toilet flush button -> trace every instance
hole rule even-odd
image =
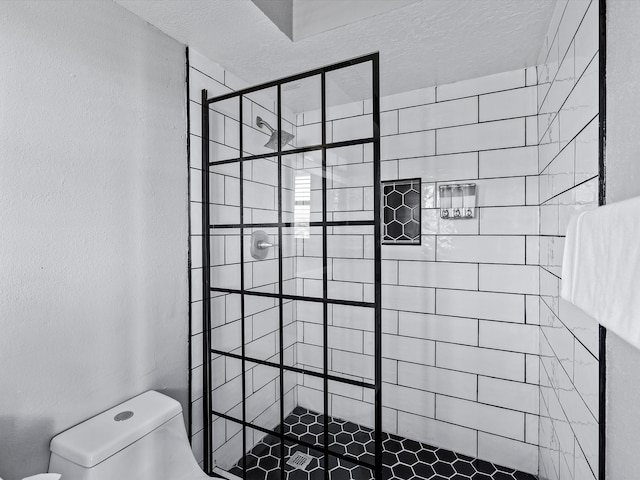
[[[118,413],[114,418],[114,420],[120,422],[120,421],[124,421],[130,419],[135,414],[131,411],[125,411]]]

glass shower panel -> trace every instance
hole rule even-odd
[[[328,220],[335,221],[374,220],[373,209],[374,205],[373,190],[374,183],[373,152],[370,144],[364,144],[345,147],[328,149],[326,173],[327,183],[327,212]]]
[[[251,160],[247,160],[243,162],[243,180],[242,182],[244,223],[248,224],[257,223],[278,223],[278,162],[276,157],[268,157]]]
[[[238,359],[222,355],[214,355],[212,358],[212,409],[215,415],[225,416],[242,422],[242,406],[243,402],[242,385],[242,361]]]
[[[223,225],[238,225],[240,222],[240,162],[227,163],[212,165],[209,170],[209,184],[210,224],[218,226]]]
[[[343,142],[358,139],[373,138],[373,75],[372,62],[365,62],[327,72],[326,77],[326,128],[327,142],[332,143]]]
[[[244,338],[245,354],[247,358],[278,363],[279,357],[280,327],[279,329],[280,308],[277,301],[272,298],[245,296],[245,323]]]
[[[341,377],[366,383],[373,384],[375,377],[374,336],[375,326],[375,319],[373,309],[346,305],[330,305],[328,315],[328,343],[327,353],[329,357],[329,373],[335,377]]]
[[[250,427],[245,427],[244,432],[246,444],[245,445],[247,453],[244,457],[237,457],[240,459],[235,466],[228,471],[239,478],[256,479],[281,479],[281,467],[282,457],[281,442],[278,437]]]
[[[293,351],[293,359],[290,355],[285,360],[285,365],[301,369],[306,372],[311,372],[322,373],[323,369],[324,355],[324,347],[323,324],[322,320],[323,312],[323,303],[295,300],[292,312],[295,316],[296,336],[296,341]]]
[[[283,432],[288,437],[316,447],[320,449],[324,449],[324,419],[322,413],[324,409],[323,378],[302,374],[298,374],[296,378],[296,397],[297,403],[286,418]]]
[[[322,222],[322,180],[323,176],[322,163],[322,150],[314,150],[302,153],[283,155],[283,221],[290,223],[293,222],[299,229],[302,234],[310,222]]]
[[[227,294],[213,293],[210,300],[211,308],[211,349],[217,354],[241,354],[242,340],[242,331],[241,296],[237,294]]]
[[[242,148],[244,157],[248,157],[273,153],[279,150],[277,133],[278,125],[278,116],[277,111],[278,99],[276,87],[270,87],[248,93],[242,96],[243,113],[242,130]],[[283,120],[281,141],[289,141],[293,133],[293,125]]]
[[[281,89],[283,124],[283,130],[287,129],[289,121],[295,126],[295,140],[284,145],[282,151],[298,148],[322,145],[322,102],[321,75],[316,75],[281,84]]]
[[[244,253],[244,262],[243,266],[244,274],[244,287],[246,291],[271,293],[275,294],[279,293],[279,264],[278,229],[273,227],[253,227],[244,229],[244,239],[243,243]]]
[[[289,274],[283,286],[283,294],[316,298],[323,298],[323,274],[324,270],[323,255],[323,239],[321,227],[310,227],[301,232],[299,226],[283,228],[282,239],[296,247],[291,249],[296,253],[291,259]]]
[[[374,247],[373,236],[374,230],[373,226],[362,225],[364,226],[331,226],[327,238],[327,265],[328,273],[327,292],[328,298],[335,300],[343,300],[355,302],[374,302],[375,272]]]
[[[246,420],[249,424],[271,431],[275,431],[280,426],[280,410],[281,406],[280,383],[280,369],[250,362],[245,362],[245,398]]]
[[[214,467],[226,471],[230,471],[236,464],[239,458],[242,458],[244,452],[243,445],[243,431],[241,423],[215,415],[212,416],[212,448],[211,461]]]
[[[213,228],[210,234],[211,253],[210,268],[210,280],[212,288],[232,289],[236,290],[240,289],[241,283],[240,234],[240,229],[236,228]]]
[[[221,161],[235,159],[240,156],[239,146],[240,126],[239,121],[240,115],[239,100],[238,97],[214,102],[209,105],[209,131],[210,159],[214,161]]]
[[[329,449],[332,453],[354,458],[373,466],[376,452],[374,440],[375,411],[372,390],[358,386],[346,384],[341,382],[330,381],[328,386],[329,398],[331,406],[330,432],[329,439]]]
[[[211,293],[208,314],[211,358],[209,411],[210,457],[216,467],[244,478],[297,478],[301,474],[316,478],[373,478],[372,469],[382,472],[372,445],[381,438],[373,429],[381,422],[380,384],[380,337],[379,272],[380,250],[375,248],[378,222],[374,215],[376,197],[374,160],[379,157],[379,138],[373,136],[372,91],[373,56],[349,62],[225,96],[225,100],[209,103],[210,164],[208,181],[210,225],[205,234],[210,247],[205,259]]]

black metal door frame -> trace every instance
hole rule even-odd
[[[309,71],[209,99],[206,90],[202,90],[202,189],[203,317],[204,471],[212,474],[212,415],[242,424],[243,454],[247,454],[245,429],[249,428],[278,437],[282,443],[280,467],[281,477],[285,477],[284,442],[290,442],[324,453],[325,479],[330,477],[327,468],[329,455],[372,470],[376,479],[382,479],[382,329],[380,171],[380,131],[379,52]],[[310,227],[321,227],[323,242],[323,298],[283,294],[282,229],[295,224],[282,221],[282,146],[274,153],[244,156],[243,147],[243,110],[242,99],[248,94],[268,88],[277,87],[277,128],[279,137],[281,130],[281,84],[319,75],[321,80],[321,102],[322,139],[320,144],[307,147],[286,150],[286,155],[315,151],[322,151],[322,222],[310,222]],[[288,371],[322,378],[324,383],[324,445],[320,447],[290,436],[249,423],[246,419],[245,365],[247,361],[280,369],[280,425],[284,424],[284,372]],[[241,274],[240,289],[216,288],[210,285],[210,237],[212,228],[237,228],[240,232],[240,242],[244,241],[244,228],[277,228],[278,234],[279,293],[256,292],[245,290],[244,277],[244,248],[240,248]],[[373,226],[374,234],[374,303],[328,299],[327,250],[327,228],[335,226],[357,226]],[[328,149],[365,144],[373,144],[373,187],[374,193],[373,220],[347,221],[327,221],[326,153]],[[373,137],[327,144],[326,131],[326,102],[325,79],[326,73],[371,61],[372,75],[372,99]],[[335,304],[371,308],[374,312],[374,384],[330,375],[328,368],[328,307]],[[329,451],[329,399],[328,384],[329,380],[374,390],[375,465],[353,457]],[[323,303],[323,373],[285,365],[283,359],[283,303],[284,299]],[[278,156],[278,222],[268,224],[244,223],[243,163],[247,161]],[[245,322],[244,301],[245,295],[269,297],[279,300],[279,316],[280,350],[278,363],[247,357],[245,353]],[[240,224],[211,225],[209,201],[209,166],[238,162],[240,174]],[[211,317],[210,292],[238,294],[241,300],[241,324],[242,346],[240,355],[211,349]],[[242,364],[242,422],[221,412],[213,411],[211,388],[211,354],[240,360]],[[211,103],[237,98],[239,103],[239,157],[227,160],[211,161],[209,153],[209,110]]]

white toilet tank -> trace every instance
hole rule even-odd
[[[61,480],[201,480],[210,478],[200,469],[193,456],[186,434],[180,403],[156,391],[148,391],[61,433],[52,439],[49,472],[62,474]]]

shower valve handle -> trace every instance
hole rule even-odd
[[[274,246],[275,245],[271,243],[266,241],[259,241],[257,244],[257,248],[260,249],[267,249]]]

